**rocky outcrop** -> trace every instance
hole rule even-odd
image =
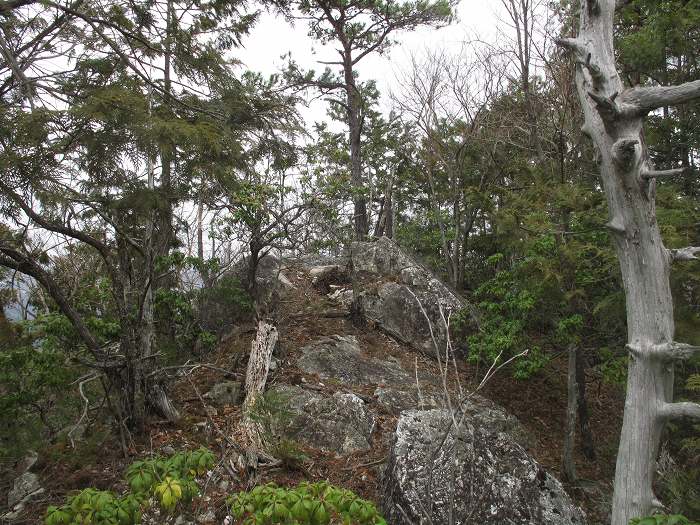
[[[444,351],[448,336],[447,318],[450,314],[462,310],[466,305],[460,297],[423,266],[406,254],[394,241],[384,237],[374,242],[357,242],[352,244],[351,259],[353,271],[360,284],[355,300],[365,317],[373,321],[387,333],[423,352],[433,355],[437,347]]]
[[[405,525],[421,523],[441,523],[499,525],[584,525],[586,520],[581,510],[574,505],[559,482],[538,465],[508,434],[490,429],[476,422],[464,421],[456,428],[447,410],[409,410],[401,413],[382,486],[382,504],[387,522],[393,525]]]
[[[271,390],[278,398],[282,414],[275,422],[274,432],[295,440],[304,445],[327,452],[334,452],[338,454],[346,454],[370,449],[371,436],[375,426],[375,419],[363,400],[354,394],[337,392],[330,396],[319,392],[312,392],[296,386],[280,385]]]
[[[411,384],[411,376],[397,363],[393,361],[376,359],[363,355],[357,339],[353,336],[344,336],[336,335],[331,337],[324,337],[302,348],[302,356],[297,363],[298,367],[306,373],[315,374],[324,379],[335,380],[347,385],[386,384]]]

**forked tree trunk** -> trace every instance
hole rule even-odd
[[[601,178],[607,199],[610,219],[607,225],[612,234],[620,265],[626,299],[629,360],[626,399],[614,484],[612,525],[627,525],[631,518],[648,515],[659,505],[652,488],[655,465],[662,431],[669,417],[700,416],[700,406],[692,403],[672,403],[673,377],[673,360],[690,355],[696,348],[674,342],[673,304],[669,280],[671,260],[694,258],[699,249],[667,250],[663,244],[656,218],[655,205],[656,178],[680,174],[682,170],[653,171],[643,136],[643,120],[649,112],[663,106],[683,103],[700,96],[700,81],[669,87],[625,88],[616,69],[613,42],[615,0],[582,0],[579,37],[572,39],[562,39],[558,43],[573,53],[577,66],[576,80],[579,97],[585,117],[584,131],[593,141],[599,154]]]

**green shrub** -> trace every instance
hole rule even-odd
[[[387,525],[385,521],[372,503],[360,498],[351,491],[339,488],[324,482],[310,484],[304,482],[293,488],[284,488],[271,484],[255,487],[252,491],[239,493],[230,499],[230,508],[234,523],[244,525],[252,524],[261,525],[274,524],[297,525],[324,525],[328,524],[361,525]]]
[[[34,347],[29,343],[6,349],[0,349],[0,421],[0,455],[22,455],[27,449],[40,446],[44,440],[70,421],[76,404],[74,398],[64,394],[77,374],[67,364],[67,359],[63,353]]]
[[[111,525],[128,525],[140,523],[142,503],[138,498],[132,495],[127,495],[121,498],[110,492],[88,488],[68,498],[67,504],[61,507],[50,506],[47,510],[45,525],[76,525],[80,524]]]
[[[157,457],[133,463],[126,471],[126,478],[131,491],[123,496],[118,496],[111,492],[88,488],[69,497],[65,505],[60,507],[52,506],[48,507],[44,523],[50,525],[135,525],[141,523],[141,515],[150,498],[154,498],[163,511],[170,513],[181,503],[188,503],[199,494],[199,487],[196,482],[195,478],[202,475],[214,465],[215,457],[213,453],[203,447],[195,451],[178,453],[168,458]]]

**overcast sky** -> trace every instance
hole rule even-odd
[[[360,80],[375,79],[382,96],[382,108],[386,113],[391,109],[387,94],[396,86],[396,71],[406,67],[411,53],[419,53],[426,49],[445,49],[458,53],[465,41],[477,35],[484,40],[491,41],[496,37],[498,24],[503,31],[503,18],[499,0],[463,0],[457,9],[457,18],[453,24],[441,29],[421,28],[414,31],[398,33],[395,39],[398,43],[385,55],[371,54],[363,59],[358,66]],[[302,67],[321,71],[326,67],[317,60],[337,60],[338,56],[332,46],[322,46],[309,37],[306,22],[300,21],[293,26],[280,17],[264,14],[248,38],[244,40],[244,48],[235,51],[235,56],[244,63],[245,68],[271,75],[284,66],[283,54],[290,52],[295,61]],[[310,109],[302,112],[308,124],[325,117],[324,105],[316,104]]]

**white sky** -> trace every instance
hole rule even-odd
[[[391,109],[388,94],[396,85],[396,72],[407,66],[410,53],[419,53],[426,49],[445,49],[458,53],[464,42],[478,35],[481,39],[493,42],[497,36],[497,25],[503,27],[502,7],[498,0],[462,0],[457,9],[457,16],[452,25],[440,29],[430,28],[420,28],[414,31],[397,33],[393,38],[397,42],[384,57],[375,53],[367,56],[359,63],[357,69],[361,80],[374,79],[382,96],[382,108],[386,113]],[[291,52],[292,58],[303,68],[321,71],[327,66],[318,63],[317,60],[337,60],[338,56],[331,45],[323,46],[309,37],[306,22],[298,21],[294,27],[281,18],[265,13],[244,42],[244,48],[235,51],[235,56],[243,62],[245,68],[268,75],[278,71],[284,67],[283,53]],[[325,105],[318,103],[302,113],[309,126],[314,121],[325,119]]]

